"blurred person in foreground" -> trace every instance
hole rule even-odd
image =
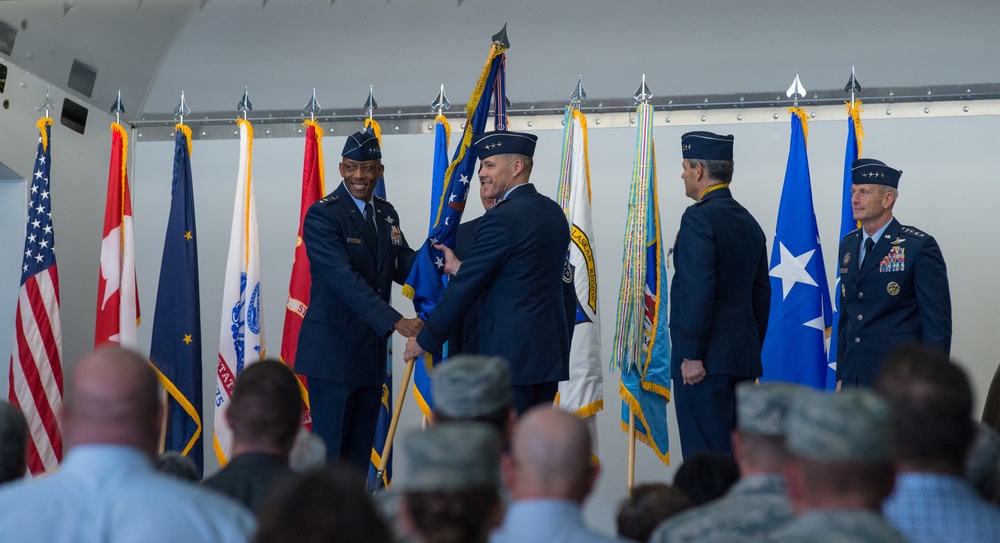
[[[972,417],[972,389],[964,371],[944,354],[931,348],[915,346],[895,351],[884,363],[875,383],[875,391],[888,401],[892,412],[893,455],[898,471],[895,490],[883,504],[883,513],[889,522],[914,542],[948,541],[1000,541],[1000,509],[980,497],[964,477],[967,457],[976,435],[976,426]]]
[[[792,518],[783,469],[788,457],[785,435],[786,420],[796,398],[808,391],[804,386],[786,383],[767,382],[756,385],[750,381],[736,386],[737,412],[737,426],[732,437],[734,455],[739,466],[740,479],[725,495],[713,502],[693,509],[675,517],[657,527],[651,539],[655,543],[693,542],[709,536],[760,537]]]
[[[66,542],[132,543],[136,542],[245,543],[253,533],[256,523],[250,511],[237,502],[207,489],[154,471],[153,464],[158,447],[163,410],[159,397],[157,376],[145,358],[117,346],[104,346],[82,359],[73,369],[60,415],[61,426],[68,451],[61,466],[46,477],[0,486],[0,532],[4,541],[57,543]]]

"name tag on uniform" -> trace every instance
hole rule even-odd
[[[358,238],[347,237],[347,242],[351,244],[362,244],[362,239]]]

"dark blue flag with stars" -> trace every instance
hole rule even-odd
[[[202,375],[202,361],[197,239],[190,158],[191,136],[189,127],[177,124],[174,159],[171,202],[163,252],[155,310],[150,351],[150,358],[169,397],[165,450],[180,452],[193,460],[198,467],[199,475],[203,474]]]
[[[832,311],[817,223],[813,205],[807,153],[803,110],[792,107],[790,147],[779,208],[769,272],[772,292],[767,334],[762,350],[763,380],[795,382],[824,390],[827,380],[827,346],[832,322]]]

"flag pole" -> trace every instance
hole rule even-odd
[[[381,487],[384,475],[387,467],[389,455],[392,447],[394,436],[398,423],[401,414],[402,406],[413,370],[416,359],[412,359],[406,363],[406,365],[400,389],[397,396],[393,414],[387,434],[386,441],[379,459],[379,463],[374,490],[376,493]]]
[[[636,450],[635,445],[635,431],[636,433],[635,414],[629,406],[629,421],[628,432],[629,438],[628,453],[627,482],[626,497],[631,497],[631,492],[634,486],[635,460],[635,454]]]

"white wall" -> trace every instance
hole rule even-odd
[[[998,194],[995,117],[892,119],[865,116],[864,156],[878,158],[904,171],[896,213],[901,222],[927,230],[939,240],[949,267],[955,322],[953,354],[967,368],[977,391],[977,415],[997,364],[991,354],[1000,350],[1000,336],[994,332],[998,316],[995,273],[1000,261],[991,232],[978,232],[993,214]],[[62,130],[54,136],[53,196],[63,297],[66,369],[92,347],[95,291],[109,141],[98,129],[73,157],[58,154]],[[302,139],[267,139],[258,135],[254,145],[254,172],[258,194],[267,352],[277,357],[298,216],[303,147]],[[236,178],[238,142],[234,140],[195,141],[192,160],[201,268],[206,437],[212,436],[212,403],[223,277]],[[621,248],[635,140],[632,128],[593,129],[589,132],[595,232],[604,357],[609,360],[621,267]],[[139,290],[144,315],[139,344],[148,349],[170,191],[173,142],[147,142],[131,149]],[[788,146],[788,120],[772,123],[717,125],[710,130],[736,135],[734,194],[754,215],[770,238],[773,234]],[[411,245],[418,245],[426,232],[433,137],[389,134],[383,143],[389,199],[395,204]],[[835,269],[846,120],[809,123],[809,150],[814,194],[828,275]],[[591,523],[611,533],[617,502],[624,496],[626,444],[621,428],[617,375],[605,375],[605,409],[597,416],[603,476],[585,511]],[[691,126],[657,126],[654,135],[657,146],[662,229],[668,247],[672,242],[682,211],[692,202],[684,198],[680,178],[679,136]],[[533,180],[542,193],[554,195],[559,167],[561,132],[540,131]],[[673,407],[669,408],[673,465],[666,468],[643,446],[638,446],[636,481],[670,481],[680,459]],[[338,184],[336,165],[344,137],[324,137],[329,192]],[[419,410],[408,396],[400,431],[419,427]],[[10,337],[14,307],[0,307],[0,338]],[[3,238],[21,236],[24,223],[4,221]],[[0,301],[11,300],[17,279],[0,284]],[[412,316],[411,306],[396,288],[393,305]],[[214,455],[206,442],[207,466],[214,470]],[[15,254],[3,254],[3,263],[19,258],[19,242]],[[403,351],[403,339],[394,335],[395,352]],[[35,140],[25,128],[27,153]],[[470,216],[482,213],[478,204],[470,204]],[[398,355],[395,364],[397,381],[403,371]],[[3,356],[0,368],[5,371],[8,357]]]

